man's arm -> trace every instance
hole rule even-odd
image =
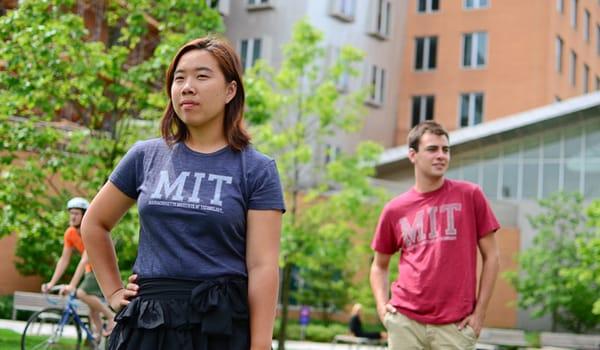
[[[478,337],[481,330],[485,318],[488,305],[492,294],[499,270],[499,254],[494,232],[486,235],[477,242],[482,256],[482,268],[480,276],[479,288],[477,300],[474,312],[462,321],[459,328],[463,328],[467,324],[472,327]]]
[[[376,302],[377,312],[381,321],[383,322],[386,312],[396,312],[395,308],[388,304],[389,300],[389,284],[388,280],[389,272],[389,263],[392,255],[375,252],[374,260],[371,266],[370,275],[370,282],[372,291]]]
[[[282,212],[278,210],[248,210],[247,226],[246,261],[248,273],[248,297],[250,318],[251,350],[266,350],[271,349],[273,327],[276,314],[277,297],[279,282],[279,270],[278,265],[282,219]]]
[[[85,271],[85,267],[88,262],[87,252],[84,251],[79,262],[75,272],[69,284],[63,288],[60,292],[61,294],[65,294],[75,291],[80,281],[83,276]]]
[[[72,255],[73,247],[68,247],[65,245],[63,245],[63,250],[61,256],[58,261],[55,268],[53,275],[50,281],[41,286],[42,292],[46,292],[50,289],[55,286],[62,276],[67,268],[69,264]]]

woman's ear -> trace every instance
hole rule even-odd
[[[225,98],[226,104],[230,102],[235,96],[237,92],[237,82],[235,81],[231,81],[228,85],[227,87],[226,94]]]

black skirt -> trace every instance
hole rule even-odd
[[[247,280],[240,278],[221,278],[203,281],[157,278],[140,278],[139,283],[140,289],[137,297],[115,316],[116,325],[109,339],[109,350],[244,350],[248,350],[250,346],[249,317],[247,291]]]

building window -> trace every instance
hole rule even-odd
[[[356,7],[356,0],[331,0],[331,8],[330,13],[332,16],[347,22],[353,21],[355,17]]]
[[[596,91],[600,91],[600,76],[596,76],[595,83],[595,89]]]
[[[487,32],[477,32],[475,33],[468,33],[463,35],[463,43],[462,41],[463,49],[462,66],[466,68],[480,68],[486,65],[487,61]]]
[[[370,34],[381,39],[385,39],[389,37],[391,22],[391,0],[377,0],[371,4],[375,7],[372,12],[374,14],[372,18]]]
[[[426,120],[433,120],[435,99],[433,95],[425,95],[421,96],[412,96],[412,113],[411,128],[418,124]]]
[[[590,40],[590,27],[591,17],[590,12],[586,9],[584,12],[584,27],[583,29],[584,39],[587,42],[591,41]]]
[[[242,66],[244,69],[248,69],[252,67],[261,56],[262,46],[262,40],[259,38],[252,39],[245,39],[241,40],[240,47],[240,57],[242,62]]]
[[[436,68],[437,54],[437,37],[419,37],[415,39],[415,70],[421,71],[432,70]]]
[[[571,13],[570,19],[571,25],[573,28],[577,28],[577,22],[578,4],[578,0],[571,0],[571,8],[570,15]]]
[[[247,8],[248,10],[261,9],[265,9],[272,8],[273,6],[273,0],[247,0]]]
[[[596,27],[596,37],[597,55],[599,55],[600,57],[600,24],[597,24]]]
[[[344,68],[335,82],[337,88],[339,92],[346,92],[349,90],[350,80],[351,76],[349,70],[345,66]],[[329,57],[329,61],[330,67],[340,62],[341,54],[341,48],[337,46],[330,46]]]
[[[562,73],[563,49],[564,44],[562,39],[558,35],[556,38],[556,50],[555,54],[556,70],[558,73]]]
[[[340,156],[341,152],[341,147],[329,144],[325,145],[324,159],[324,163],[327,164],[334,161]]]
[[[367,102],[372,105],[378,106],[382,105],[384,101],[385,83],[385,70],[377,65],[371,65],[369,69],[369,78],[370,94]]]
[[[489,1],[491,0],[464,0],[463,5],[464,9],[476,9],[485,8],[489,6]]]
[[[562,14],[563,12],[564,14],[564,0],[556,0],[556,7],[558,12]]]
[[[229,0],[206,0],[207,7],[217,10],[221,15],[225,15],[225,16],[229,14],[229,10],[230,6]]]
[[[460,127],[464,127],[476,125],[481,123],[483,119],[483,115],[484,93],[466,93],[460,95]]]
[[[439,0],[418,0],[417,3],[417,12],[420,13],[428,13],[435,12],[439,11]]]
[[[570,57],[571,57],[569,73],[570,81],[573,86],[576,86],[576,74],[577,58],[577,54],[573,51],[571,49],[571,53]]]
[[[589,92],[589,76],[590,70],[588,65],[586,64],[584,64],[583,74],[582,78],[583,88],[583,92],[584,94]]]

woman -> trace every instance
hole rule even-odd
[[[162,138],[137,143],[129,150],[91,204],[82,226],[83,239],[100,285],[111,307],[117,311],[117,324],[110,338],[110,349],[270,349],[275,312],[278,281],[278,256],[282,214],[285,210],[280,182],[274,161],[252,148],[243,125],[244,90],[241,78],[240,61],[231,46],[222,40],[208,37],[188,42],[177,52],[166,74],[166,90],[169,102],[161,121]],[[134,273],[126,289],[122,285],[109,232],[132,205],[137,202],[140,219],[140,238],[137,258],[133,268]]]
[[[350,331],[354,336],[363,338],[374,339],[372,340],[386,339],[388,335],[384,332],[370,332],[364,331],[360,317],[360,314],[362,307],[361,303],[356,303],[353,307],[351,313],[351,317],[349,323],[349,327]]]

